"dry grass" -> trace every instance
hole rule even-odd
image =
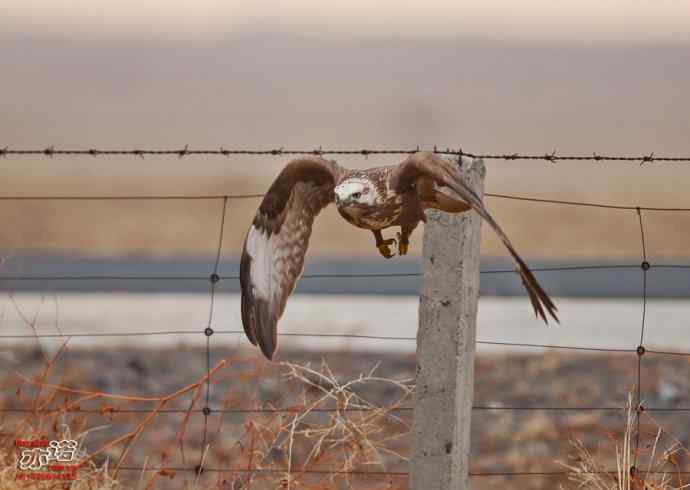
[[[253,455],[257,469],[262,467],[269,461],[281,458],[286,470],[279,480],[285,488],[306,488],[315,471],[331,472],[316,485],[334,485],[336,480],[342,480],[350,489],[352,474],[363,470],[385,472],[389,462],[407,461],[407,457],[395,448],[395,443],[410,431],[407,422],[396,415],[397,409],[408,403],[415,387],[410,380],[399,381],[376,376],[375,368],[353,380],[341,382],[324,361],[318,370],[309,366],[283,362],[287,381],[298,381],[304,388],[301,402],[293,413],[280,415],[263,424],[255,424],[255,429],[261,434],[258,447],[254,446]],[[356,387],[366,383],[378,383],[387,385],[398,391],[397,399],[383,407],[373,404],[357,393]]]
[[[14,373],[18,380],[35,388],[26,407],[26,415],[11,426],[3,426],[0,435],[0,466],[5,469],[0,474],[0,488],[11,488],[15,485],[19,488],[56,488],[56,484],[74,490],[88,489],[106,490],[119,487],[116,479],[122,466],[126,462],[132,446],[167,404],[191,392],[191,400],[189,407],[178,428],[178,441],[182,452],[184,452],[184,439],[190,415],[198,401],[206,382],[225,366],[226,361],[222,360],[197,381],[182,387],[171,393],[160,396],[143,396],[111,394],[100,391],[79,389],[59,384],[51,384],[47,381],[60,355],[67,347],[66,341],[51,359],[44,354],[44,367],[41,373],[33,377],[27,377],[19,373]],[[9,450],[17,439],[49,439],[48,433],[53,440],[72,439],[79,442],[78,480],[71,482],[59,482],[54,481],[32,482],[18,481],[17,454]],[[66,414],[79,413],[81,404],[88,401],[100,402],[100,411],[103,415],[116,410],[111,404],[117,401],[135,403],[155,403],[154,408],[142,412],[142,418],[133,429],[107,442],[89,454],[85,454],[84,443],[88,434],[103,427],[89,427],[88,416],[72,419],[69,425],[64,422]],[[119,456],[113,466],[108,456],[100,466],[95,463],[96,458],[117,447],[121,448]],[[17,388],[17,396],[21,395],[21,388]],[[72,436],[74,430],[80,431],[76,436]],[[46,409],[57,404],[58,408]]]
[[[56,367],[68,347],[64,345],[54,356],[37,355],[31,373],[14,374],[16,394],[12,402],[29,411],[17,420],[8,417],[0,428],[0,488],[56,488],[54,482],[16,482],[16,451],[12,446],[15,438],[67,438],[71,433],[90,454],[83,456],[78,481],[69,483],[71,490],[125,488],[147,490],[156,488],[257,490],[278,488],[311,490],[337,488],[405,489],[411,412],[399,410],[412,404],[413,379],[378,374],[378,365],[358,375],[355,368],[344,376],[324,362],[270,364],[233,352],[208,373],[199,370],[191,382],[167,384],[166,395],[152,396],[150,385],[138,384],[141,394],[114,393],[74,387],[97,386],[96,382]],[[610,434],[612,450],[608,454],[576,440],[572,444],[575,454],[566,464],[573,487],[600,490],[677,490],[686,487],[678,471],[689,453],[645,412],[641,417],[658,429],[646,432],[638,453],[635,448],[637,414],[629,400],[625,427],[620,436]],[[528,418],[502,412],[500,419],[482,412],[475,420],[479,432],[485,422],[495,436],[476,439],[491,446],[472,460],[477,471],[539,471],[553,462],[553,450],[563,451],[568,431],[575,430],[592,445],[592,436],[610,433],[611,423],[582,414],[561,421],[542,412],[530,412]],[[260,413],[247,412],[237,424],[238,415],[218,411],[206,420],[197,412],[207,380],[225,397],[211,405],[232,409],[265,409]],[[557,488],[562,481],[540,482],[536,479],[523,488]],[[474,480],[474,488],[497,488],[498,478]],[[549,376],[561,376],[546,358]],[[165,415],[165,407],[181,410],[180,414]],[[233,379],[226,390],[218,390],[225,379]],[[256,385],[257,389],[240,390],[240,386]],[[125,410],[138,407],[140,411],[129,415]],[[146,468],[124,472],[127,466]],[[501,480],[500,485],[511,485],[511,479]],[[512,378],[503,370],[500,380]],[[201,439],[200,434],[207,431],[208,438]],[[616,468],[614,473],[597,473]],[[478,396],[488,397],[482,388]],[[637,457],[637,471],[631,471]],[[95,409],[94,415],[81,411]],[[530,364],[537,358],[524,358]]]
[[[17,449],[11,449],[16,439],[72,439],[71,434],[78,434],[80,456],[78,482],[40,482],[36,488],[54,488],[56,484],[74,490],[85,488],[104,490],[123,486],[117,481],[130,459],[134,445],[146,431],[155,432],[157,422],[169,427],[170,421],[160,421],[166,407],[186,407],[176,424],[174,442],[165,444],[161,438],[160,459],[147,452],[136,489],[169,488],[173,484],[183,489],[216,488],[249,489],[264,485],[283,488],[332,488],[335,484],[352,488],[356,473],[373,469],[383,475],[389,465],[407,461],[400,440],[409,430],[408,424],[395,413],[408,400],[413,392],[412,380],[398,381],[375,375],[378,365],[354,379],[340,380],[324,361],[316,370],[308,364],[280,363],[284,390],[293,395],[287,410],[267,410],[248,419],[242,432],[230,447],[223,447],[228,438],[222,437],[224,411],[215,432],[219,443],[212,447],[209,441],[213,434],[208,417],[191,417],[193,410],[198,409],[203,389],[223,379],[221,371],[229,362],[224,358],[200,378],[165,395],[115,394],[100,390],[69,386],[62,380],[56,366],[69,350],[67,339],[51,357],[39,348],[41,360],[33,377],[15,371],[12,382],[24,416],[1,428],[0,439],[4,484],[0,488],[9,488],[10,483],[27,489],[27,482],[17,480]],[[96,415],[108,419],[136,408],[130,428],[123,433],[102,441],[96,449],[86,452],[86,435],[108,426],[95,427],[88,414],[95,408]],[[370,384],[383,385],[384,389],[398,393],[387,398],[394,401],[381,406],[366,399],[363,387]],[[202,442],[195,449],[201,457],[190,464],[186,443],[198,437],[200,432],[204,434]],[[228,408],[245,406],[247,402],[229,390],[223,401]],[[255,383],[268,364],[261,363],[246,378],[245,383]],[[35,335],[37,317],[22,316],[26,325]],[[367,481],[367,488],[391,488],[391,482],[373,482]],[[217,475],[214,482],[208,477],[209,473]]]
[[[679,467],[677,455],[682,452],[688,454],[688,450],[676,439],[663,431],[659,424],[644,412],[638,413],[630,394],[626,411],[625,426],[621,440],[611,439],[615,451],[616,473],[609,472],[608,467],[579,440],[572,440],[571,445],[574,451],[570,462],[560,464],[570,470],[569,479],[579,488],[591,490],[677,490],[690,488],[690,483],[685,483]],[[637,416],[648,418],[657,427],[655,436],[649,441],[640,440],[637,450]]]
[[[17,396],[24,401],[25,415],[11,425],[7,423],[0,434],[0,464],[4,469],[0,474],[0,488],[57,488],[107,490],[126,487],[117,481],[129,459],[132,448],[145,431],[149,431],[166,406],[186,396],[189,400],[186,411],[177,423],[175,443],[162,448],[160,461],[145,460],[136,489],[168,488],[177,479],[176,487],[193,490],[204,488],[231,488],[235,490],[267,487],[317,489],[334,487],[361,488],[353,482],[364,470],[384,474],[390,465],[406,461],[405,446],[400,440],[409,430],[409,424],[395,413],[404,404],[408,404],[413,391],[411,380],[398,381],[377,376],[374,368],[354,379],[341,381],[324,362],[318,368],[290,363],[280,363],[286,389],[295,394],[295,402],[284,410],[271,410],[248,419],[241,434],[232,446],[223,452],[221,470],[208,468],[218,476],[213,483],[205,473],[210,449],[208,442],[201,448],[202,458],[197,470],[190,473],[183,471],[173,462],[172,453],[177,452],[184,466],[194,468],[184,450],[192,412],[197,406],[207,382],[212,382],[228,361],[223,360],[196,381],[162,396],[142,396],[81,389],[49,381],[61,354],[67,348],[65,343],[53,357],[43,357],[44,368],[32,377],[16,372]],[[17,450],[12,449],[15,439],[36,439],[77,439],[82,456],[79,461],[78,480],[73,482],[35,482],[17,481]],[[104,442],[87,455],[84,444],[89,434],[104,427],[93,427],[88,415],[80,408],[98,406],[99,415],[106,417],[119,413],[125,405],[147,407],[136,414],[138,418],[129,430]],[[380,406],[366,399],[359,388],[372,382],[399,393],[391,403]],[[393,488],[390,480],[368,482],[366,488]],[[194,437],[201,429],[194,425]]]

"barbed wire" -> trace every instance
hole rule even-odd
[[[187,144],[183,148],[177,149],[57,149],[52,146],[43,148],[23,149],[12,149],[8,146],[0,147],[0,157],[15,156],[42,156],[51,157],[64,155],[77,156],[135,156],[143,158],[147,156],[176,156],[180,158],[197,155],[217,155],[221,156],[242,155],[248,156],[269,155],[275,156],[286,155],[360,155],[366,157],[373,155],[404,155],[411,154],[421,151],[419,146],[413,149],[324,149],[320,147],[316,149],[287,149],[283,148],[261,149],[228,149],[221,147],[214,149],[190,149]],[[594,152],[586,155],[559,155],[556,151],[540,154],[536,153],[524,154],[516,152],[504,153],[478,153],[466,152],[461,149],[454,150],[449,148],[444,150],[434,146],[430,151],[436,154],[460,156],[493,160],[540,160],[552,163],[560,161],[587,161],[602,162],[606,161],[633,162],[643,164],[657,162],[671,163],[676,162],[690,162],[690,156],[655,156],[654,152],[641,155],[605,155]]]

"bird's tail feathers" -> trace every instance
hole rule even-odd
[[[544,322],[548,324],[548,320],[546,312],[558,323],[560,323],[556,313],[557,308],[551,299],[537,281],[532,272],[520,258],[514,256],[518,266],[518,272],[527,292],[536,315],[542,318]]]
[[[514,248],[510,241],[501,228],[486,209],[481,198],[471,187],[466,184],[452,172],[449,168],[443,167],[445,172],[445,178],[446,184],[458,193],[495,231],[508,250],[515,261],[517,266],[518,272],[526,289],[536,315],[540,317],[548,324],[547,312],[558,323],[560,323],[556,314],[557,309],[553,302],[537,281],[533,274]]]

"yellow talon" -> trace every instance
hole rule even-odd
[[[405,241],[404,243],[402,239],[402,235],[399,231],[396,235],[398,243],[398,251],[399,255],[406,255],[408,250],[409,242]]]
[[[396,239],[387,239],[389,240],[384,240],[384,241],[377,245],[377,247],[382,256],[386,258],[391,258],[395,255],[391,250],[389,246],[396,243]]]

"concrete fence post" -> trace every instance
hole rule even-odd
[[[473,395],[477,305],[479,292],[480,236],[480,217],[473,211],[460,214],[449,214],[437,211],[428,211],[423,244],[423,283],[421,288],[417,342],[416,390],[412,433],[413,451],[410,463],[410,489],[415,490],[464,490],[468,488],[468,463]],[[483,194],[484,165],[481,160],[462,157],[462,166],[468,182],[478,193]]]

